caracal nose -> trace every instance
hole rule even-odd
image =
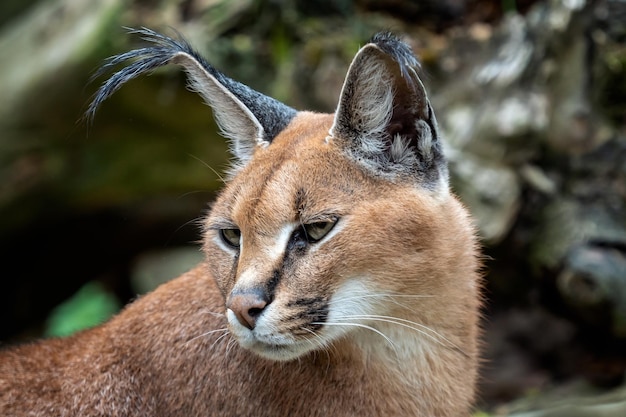
[[[268,303],[265,297],[259,292],[245,292],[241,293],[235,293],[230,296],[226,306],[229,309],[234,313],[238,321],[244,326],[252,330],[255,326],[258,318]]]

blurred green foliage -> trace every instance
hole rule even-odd
[[[121,306],[116,297],[105,289],[103,285],[95,281],[91,281],[86,284],[70,298],[55,308],[49,316],[46,323],[45,337],[58,337],[67,336],[81,330],[95,326],[105,321],[120,310]]]

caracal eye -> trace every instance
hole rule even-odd
[[[239,248],[241,239],[241,230],[234,228],[229,229],[220,229],[220,235],[223,241],[229,245],[235,248]]]
[[[307,240],[311,243],[316,242],[320,240],[330,232],[338,221],[336,218],[328,221],[316,222],[303,225]]]

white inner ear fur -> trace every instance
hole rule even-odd
[[[349,100],[340,102],[335,120],[330,132],[330,136],[336,136],[339,123],[343,123],[347,120],[358,133],[357,140],[361,150],[366,155],[382,155],[389,140],[391,140],[391,145],[388,156],[390,162],[407,166],[416,163],[418,158],[416,151],[424,158],[428,159],[432,157],[432,148],[433,133],[427,123],[422,120],[416,120],[417,130],[421,134],[417,141],[418,150],[409,148],[409,140],[398,135],[392,138],[388,138],[388,127],[393,115],[396,91],[393,75],[385,59],[379,55],[383,53],[374,45],[366,45],[359,52],[351,65],[340,97],[344,97],[348,89],[352,89]],[[417,79],[419,87],[423,88],[415,71],[411,68],[412,73]]]
[[[335,115],[335,119],[329,133],[331,137],[337,137],[339,125],[347,120],[356,128],[360,136],[364,153],[378,153],[382,151],[382,139],[386,133],[385,129],[391,119],[393,108],[393,94],[391,78],[386,70],[384,61],[368,56],[379,51],[377,47],[371,44],[365,46],[359,51],[350,65],[340,96],[339,106]],[[351,94],[350,100],[345,100],[346,94]]]
[[[431,160],[433,157],[432,150],[434,135],[435,134],[431,129],[429,124],[423,120],[420,119],[416,121],[416,131],[419,136],[417,140],[418,151],[424,160]]]
[[[363,150],[368,153],[377,153],[382,151],[383,140],[386,134],[387,127],[392,117],[394,96],[391,77],[387,70],[385,63],[377,59],[362,59],[358,75],[353,84],[354,90],[352,99],[349,104],[350,108],[341,110],[347,110],[354,125],[361,135]]]
[[[239,159],[239,164],[244,165],[251,158],[256,146],[263,146],[267,143],[263,140],[264,130],[261,124],[248,108],[234,95],[221,84],[196,61],[192,56],[181,52],[174,57],[171,62],[182,65],[189,76],[189,88],[193,91],[199,93],[212,109],[222,136],[229,140],[231,153]]]
[[[390,152],[391,160],[395,163],[403,165],[409,165],[417,163],[417,157],[414,151],[410,150],[408,141],[402,139],[400,135],[396,134],[393,140],[391,145]]]

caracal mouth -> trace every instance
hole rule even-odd
[[[227,310],[227,315],[230,333],[242,348],[249,350],[264,358],[279,361],[287,361],[299,358],[314,350],[322,348],[320,345],[320,335],[316,333],[312,338],[298,337],[289,333],[284,334],[274,329],[272,325],[267,322],[258,323],[255,328],[249,329],[240,324],[230,310]]]
[[[240,346],[264,358],[279,361],[287,361],[299,358],[314,350],[322,348],[318,343],[308,339],[295,339],[290,335],[288,336],[274,333],[268,334],[260,334],[256,331],[241,328],[237,326],[231,326],[231,333]]]
[[[315,347],[312,342],[307,340],[301,341],[296,341],[288,343],[267,343],[252,336],[242,339],[236,338],[240,346],[264,358],[277,361],[288,361],[301,357],[315,349]]]

